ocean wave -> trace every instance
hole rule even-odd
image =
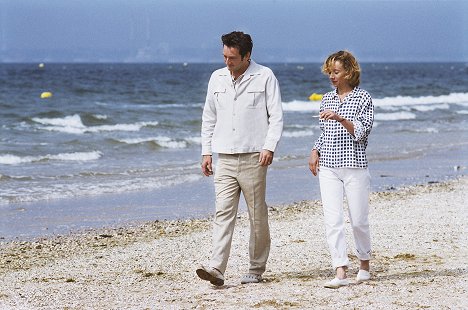
[[[414,113],[402,111],[403,112],[385,113],[376,113],[374,118],[375,120],[386,121],[403,120],[414,119],[417,117]]]
[[[286,137],[300,137],[313,136],[314,134],[315,133],[311,130],[292,131],[286,131],[288,130],[284,131],[283,132],[283,136]]]
[[[4,204],[26,202],[31,202],[43,200],[51,200],[81,196],[93,196],[105,194],[115,194],[132,192],[146,190],[152,190],[174,186],[180,184],[194,182],[203,178],[200,172],[196,174],[190,174],[182,175],[178,174],[174,175],[158,177],[135,177],[128,179],[113,180],[92,182],[88,179],[81,182],[65,183],[48,182],[36,184],[34,190],[25,187],[21,189],[17,187],[3,190],[0,196],[0,205]]]
[[[30,181],[34,179],[32,176],[24,176],[20,175],[16,176],[12,176],[1,174],[0,175],[0,181],[8,181],[12,180],[19,181]]]
[[[320,102],[318,101],[306,101],[294,100],[290,102],[283,102],[282,107],[283,105],[283,110],[287,112],[318,112],[320,108]]]
[[[131,144],[138,144],[147,143],[149,142],[157,144],[159,146],[167,148],[186,148],[187,146],[187,142],[185,141],[180,141],[167,137],[161,136],[156,137],[141,138],[121,139],[117,140],[122,143]]]
[[[201,136],[196,136],[198,137],[189,137],[185,139],[190,143],[195,144],[201,144]]]
[[[397,132],[404,133],[402,132],[417,133],[439,133],[439,131],[437,128],[431,127],[427,127],[429,128],[410,128],[402,130],[398,130]]]
[[[0,164],[9,165],[16,165],[20,164],[37,162],[50,160],[63,161],[90,161],[99,159],[102,155],[102,153],[98,151],[93,151],[91,152],[85,152],[63,153],[52,155],[50,154],[42,156],[19,156],[8,154],[0,155]]]
[[[195,103],[185,104],[174,103],[170,104],[155,104],[154,107],[156,108],[163,109],[167,109],[180,108],[184,109],[189,108],[203,108],[204,104],[205,103]]]
[[[382,107],[391,106],[395,107],[408,106],[420,106],[424,105],[445,104],[461,104],[468,103],[468,93],[452,93],[448,95],[434,96],[427,96],[413,97],[405,96],[387,97],[379,99],[373,99],[373,102],[376,107]]]
[[[450,109],[450,105],[445,103],[445,104],[424,105],[416,105],[408,108],[416,110],[422,112],[427,112],[437,110],[446,110]]]
[[[384,109],[391,110],[398,110],[402,107],[411,107],[420,111],[428,111],[432,109],[448,109],[450,104],[464,105],[462,106],[468,105],[468,93],[452,93],[448,95],[436,96],[422,96],[418,97],[402,96],[379,98],[374,98],[373,101],[374,106]],[[287,112],[318,112],[320,108],[320,101],[306,101],[294,100],[289,102],[283,102],[283,110]],[[436,105],[431,108],[423,108],[429,105]]]
[[[149,126],[157,126],[159,122],[139,122],[131,124],[97,125],[99,126],[88,126],[84,125],[80,116],[76,114],[75,115],[63,117],[64,118],[32,118],[32,122],[33,121],[42,125],[40,129],[52,131],[56,131],[65,133],[76,134],[93,133],[100,132],[123,131],[139,131],[141,128]]]

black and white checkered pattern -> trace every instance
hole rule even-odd
[[[332,168],[366,168],[368,165],[366,153],[366,148],[368,143],[367,138],[371,131],[374,117],[374,110],[370,94],[364,90],[357,87],[344,98],[343,102],[340,101],[336,90],[327,93],[323,96],[320,108],[320,111],[331,110],[350,121],[354,123],[354,136],[348,132],[346,128],[341,123],[334,120],[328,120],[320,119],[320,126],[322,133],[314,145],[314,149],[317,149],[320,155],[320,165]]]

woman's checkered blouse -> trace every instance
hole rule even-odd
[[[341,103],[336,90],[327,93],[323,96],[320,108],[320,112],[327,110],[331,110],[350,121],[354,123],[354,135],[350,134],[347,130],[341,123],[334,120],[328,120],[320,119],[320,124],[321,134],[314,145],[314,149],[317,149],[320,155],[320,165],[332,168],[366,168],[368,165],[366,153],[367,140],[372,128],[374,116],[374,110],[370,93],[356,86],[351,93],[346,96]]]

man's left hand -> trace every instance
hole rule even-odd
[[[271,164],[272,164],[274,153],[271,151],[265,149],[260,153],[259,162],[261,166],[267,166]]]

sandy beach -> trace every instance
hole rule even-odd
[[[336,290],[323,288],[324,282],[334,277],[325,240],[320,201],[302,201],[270,208],[270,223],[272,235],[272,246],[264,283],[241,286],[240,279],[248,267],[248,219],[245,213],[240,214],[236,228],[230,260],[225,276],[225,285],[219,288],[197,278],[195,268],[209,259],[211,244],[211,219],[180,221],[158,221],[135,227],[96,230],[27,242],[14,241],[0,243],[0,309],[258,309],[330,309],[334,308],[359,309],[463,309],[468,307],[467,258],[467,177],[450,181],[400,188],[392,192],[372,193],[370,218],[374,258],[371,263],[372,281],[361,284],[355,284]],[[352,255],[349,277],[354,278],[357,271],[357,259]],[[349,253],[353,250],[351,234],[348,229]]]

